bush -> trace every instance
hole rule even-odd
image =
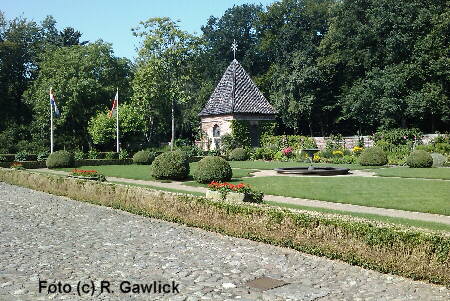
[[[182,146],[178,149],[185,153],[189,160],[191,160],[193,157],[202,155],[202,150],[197,147],[198,146],[194,146],[184,145],[186,146]]]
[[[373,136],[373,140],[378,147],[378,141],[383,140],[389,144],[398,145],[403,145],[409,142],[416,142],[420,141],[423,135],[421,131],[417,129],[413,128],[414,129],[410,129],[396,128],[398,129],[393,129],[381,131],[376,132]]]
[[[441,154],[437,153],[432,153],[431,156],[433,160],[433,164],[432,167],[440,167],[444,166],[447,160],[447,157]]]
[[[148,165],[152,164],[153,160],[154,161],[156,154],[153,152],[147,150],[143,150],[136,153],[133,157],[133,163],[137,164]]]
[[[228,162],[224,159],[220,157],[214,156],[207,156],[199,161],[197,166],[193,173],[193,176],[196,181],[200,183],[209,183],[213,181],[220,182],[229,181],[232,176],[232,170]]]
[[[427,152],[431,152],[438,153],[445,155],[446,154],[450,154],[450,143],[431,143],[433,144],[424,145],[420,145],[416,147],[416,150],[423,150]]]
[[[260,148],[255,148],[253,153],[252,154],[252,158],[250,159],[257,160],[261,160],[259,159],[266,160],[273,160],[277,152],[276,148],[274,147],[264,147]]]
[[[18,152],[15,156],[15,161],[27,161],[29,156],[29,155],[27,151],[22,151]]]
[[[119,159],[122,160],[129,158],[129,154],[127,150],[125,149],[121,149],[119,153]]]
[[[248,160],[249,156],[248,151],[243,148],[235,148],[229,155],[229,160],[234,161],[244,161]]]
[[[406,163],[409,167],[416,168],[428,168],[432,166],[433,164],[433,159],[430,154],[422,150],[417,150],[412,152],[408,158],[407,157]]]
[[[57,151],[49,155],[46,161],[46,166],[49,168],[70,167],[73,167],[74,160],[72,154],[66,151]]]
[[[355,163],[356,159],[356,157],[348,155],[344,155],[341,157],[336,157],[331,159],[331,163],[338,164],[351,164]]]
[[[118,153],[114,152],[107,152],[105,155],[105,159],[109,160],[118,159]]]
[[[89,149],[88,155],[88,159],[99,159],[100,154],[95,149],[91,149],[90,151]]]
[[[388,163],[387,155],[386,154],[381,148],[375,147],[371,147],[366,149],[361,153],[361,154],[359,158],[359,163],[364,166],[380,166],[384,165]]]
[[[238,142],[233,135],[228,134],[224,134],[226,135],[221,136],[221,149],[224,154],[228,155],[232,152],[231,151],[241,146],[239,144]]]
[[[48,159],[49,153],[48,151],[42,151],[44,152],[40,152],[37,156],[37,161],[46,161],[47,157]]]
[[[86,155],[83,151],[79,150],[75,151],[74,155],[74,159],[77,160],[82,160],[86,159]]]
[[[180,151],[173,151],[169,152],[166,152],[156,157],[153,162],[151,166],[151,174],[154,178],[159,179],[164,179],[181,180],[187,178],[189,171],[189,162],[187,157],[185,153]]]
[[[275,147],[275,152],[283,149],[290,146],[295,149],[317,148],[317,146],[314,139],[310,137],[305,136],[293,135],[284,135],[280,136],[266,135],[261,138],[261,144],[264,148],[268,147],[270,148]]]

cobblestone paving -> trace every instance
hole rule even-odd
[[[221,235],[162,221],[151,219],[104,207],[96,206],[6,184],[0,182],[0,300],[79,300],[76,290],[79,281],[90,284],[92,280],[96,289],[94,296],[81,296],[86,300],[126,300],[130,299],[153,300],[450,300],[450,291],[443,287],[378,273],[343,263],[305,254],[291,250]],[[178,284],[179,294],[140,294],[122,293],[119,286],[122,281],[139,284],[156,282]],[[247,287],[244,282],[265,276],[286,281],[287,285],[267,291],[261,291]],[[72,288],[72,293],[47,294],[38,292],[38,280],[47,280],[48,284],[61,282]],[[112,282],[110,288],[115,292],[98,294],[101,280]]]

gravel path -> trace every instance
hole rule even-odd
[[[449,300],[450,292],[447,288],[374,272],[340,262],[305,254],[287,249],[220,235],[189,227],[134,215],[121,211],[71,200],[7,184],[0,182],[0,300],[45,300],[49,299],[86,300],[127,300],[134,296],[144,300]],[[168,284],[175,293],[164,294],[146,293],[134,294],[126,292],[129,286],[126,281],[132,284]],[[248,287],[245,282],[263,276],[281,280],[289,283],[281,287],[264,291]],[[93,297],[76,295],[78,282],[86,285],[88,293],[92,282],[96,289]],[[47,294],[47,289],[60,282],[64,285],[61,289],[71,289],[70,293]],[[39,280],[47,281],[46,288],[39,294]],[[102,280],[105,287],[103,294],[99,294]],[[106,291],[108,281],[111,292]]]

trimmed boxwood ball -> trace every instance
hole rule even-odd
[[[189,174],[189,163],[188,158],[184,152],[180,151],[169,151],[171,152],[166,152],[156,157],[153,162],[150,168],[152,176],[157,179],[162,179],[181,180],[186,178]]]
[[[46,164],[47,168],[73,167],[74,162],[72,154],[66,151],[62,150],[61,151],[57,151],[49,155],[46,161]]]
[[[406,162],[407,165],[412,168],[428,168],[432,166],[433,164],[433,159],[431,155],[425,151],[421,150],[416,150],[411,153],[407,159]]]
[[[359,161],[360,165],[367,166],[382,166],[387,164],[388,162],[387,156],[386,154],[381,148],[377,147],[371,147],[366,149],[360,154]]]
[[[243,161],[248,160],[249,156],[248,151],[243,148],[235,148],[229,155],[229,160],[234,161]]]
[[[196,181],[200,183],[209,183],[212,181],[222,182],[231,180],[232,174],[232,170],[229,163],[221,157],[215,156],[207,156],[199,161],[196,168],[193,173],[193,176]]]
[[[153,161],[155,159],[156,155],[154,152],[148,151],[143,150],[136,153],[133,157],[133,163],[138,164],[146,165],[150,165]]]

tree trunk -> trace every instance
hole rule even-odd
[[[172,104],[171,113],[172,122],[171,126],[172,128],[171,145],[171,151],[173,151],[175,136],[175,128],[174,111],[174,100],[172,100]]]
[[[434,133],[435,131],[435,119],[433,114],[431,114],[431,133]]]

